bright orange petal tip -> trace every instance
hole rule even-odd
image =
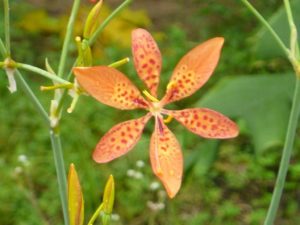
[[[148,105],[137,88],[124,74],[117,70],[113,68],[105,66],[97,66],[93,67],[75,67],[73,71],[77,80],[80,85],[86,92],[99,101],[104,104],[123,110],[127,110],[139,108],[147,108]]]
[[[111,128],[101,139],[97,145],[93,153],[93,159],[98,163],[105,163],[113,160],[125,154],[131,150],[136,144],[139,140],[146,124],[152,115],[149,113],[145,116],[140,118],[127,121],[120,123]]]
[[[172,198],[176,195],[180,188],[182,180],[183,166],[183,158],[180,146],[174,134],[165,126],[163,122],[158,119],[156,122],[155,129],[152,135],[150,145],[150,159],[152,168],[155,175],[160,179],[164,186],[166,190],[169,197]]]
[[[168,85],[166,94],[162,102],[168,103],[180,100],[191,95],[204,85],[210,77],[216,67],[219,60],[222,47],[224,42],[224,38],[220,37],[216,37],[208,40],[201,44],[197,46],[187,53],[179,62],[175,68]]]
[[[132,31],[132,51],[134,62],[135,67],[137,72],[139,76],[143,81],[154,97],[157,97],[157,91],[162,64],[162,59],[160,51],[158,46],[156,42],[149,32],[143,29],[139,28]]]
[[[193,108],[195,109],[173,110],[168,112],[172,116],[189,130],[192,132],[205,138],[220,139],[225,139],[232,138],[236,137],[239,133],[239,129],[237,125],[231,120],[227,117],[218,112],[210,109],[204,108]]]

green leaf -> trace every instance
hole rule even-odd
[[[294,83],[293,75],[258,75],[256,76],[244,76],[228,78],[229,77],[223,79],[198,102],[198,106],[210,108],[220,112],[232,118],[241,118],[246,124],[249,134],[253,140],[256,153],[261,153],[267,149],[282,145],[284,140],[291,104],[292,94]]]
[[[84,220],[84,202],[83,195],[81,189],[80,183],[78,177],[75,167],[72,163],[69,168],[68,183],[68,203],[69,215],[70,225],[82,225]]]
[[[198,176],[202,176],[206,175],[209,170],[217,157],[219,141],[217,140],[204,140],[197,149],[193,149],[195,150],[186,158],[184,165],[185,165],[185,170],[184,174],[187,175],[184,177],[187,177],[189,173],[193,170],[196,175]]]
[[[263,26],[255,35],[254,45],[254,49],[257,55],[263,58],[268,58],[281,57],[286,55],[284,53],[268,30]],[[268,21],[279,36],[288,47],[290,46],[290,30],[285,9],[283,3],[282,6],[276,13],[274,13]],[[293,13],[295,23],[297,27],[298,31],[300,31],[300,0],[291,1],[291,6]]]

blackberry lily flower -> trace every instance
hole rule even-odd
[[[79,83],[86,92],[102,103],[123,110],[129,110],[141,108],[149,111],[146,115],[140,118],[127,121],[118,124],[113,127],[101,138],[94,151],[93,158],[97,163],[105,163],[123,155],[132,149],[139,140],[146,124],[152,116],[155,120],[155,128],[150,141],[150,159],[153,171],[163,184],[170,198],[173,198],[179,190],[181,185],[183,168],[183,160],[180,145],[174,135],[165,124],[163,115],[167,115],[174,118],[192,132],[205,138],[223,139],[236,137],[239,131],[237,125],[228,118],[221,114],[212,110],[205,108],[194,108],[179,110],[169,110],[164,108],[166,104],[188,97],[204,85],[213,72],[218,62],[224,39],[220,37],[213,38],[199,45],[186,54],[179,62],[172,75],[164,97],[159,101],[157,98],[157,91],[162,62],[160,50],[152,36],[145,29],[135,29],[132,34],[132,50],[136,71],[151,93],[144,91],[147,99],[144,98],[134,84],[122,73],[115,69],[106,66],[86,67],[78,67],[74,68],[74,73]]]

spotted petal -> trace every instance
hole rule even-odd
[[[202,86],[203,86],[212,74],[218,62],[220,55],[221,49],[223,45],[224,39],[220,37],[218,37],[209,40],[199,45],[186,54],[179,62],[176,67],[172,75],[169,83],[167,87],[167,92],[165,96],[163,101],[166,103],[176,101],[191,95],[196,91]]]
[[[176,138],[172,132],[168,129],[160,119],[156,119],[155,129],[153,133],[151,138],[150,149],[150,157],[152,168],[155,174],[162,182],[167,192],[169,197],[172,198],[176,195],[180,188],[181,184],[183,168],[183,160],[180,146]]]
[[[188,129],[192,132],[203,137],[208,138],[224,139],[228,138],[232,138],[238,136],[239,130],[236,124],[228,118],[223,115],[222,114],[212,110],[204,108],[194,108],[192,109],[178,110],[174,111],[169,110],[168,113],[171,115]]]
[[[93,158],[97,163],[105,163],[110,161],[125,154],[133,148],[139,140],[143,131],[145,125],[151,116],[149,112],[147,115],[138,119],[129,120],[118,124],[111,128],[101,139],[97,145],[95,151],[94,149]]]
[[[139,91],[136,87],[124,74],[117,70],[113,68],[105,66],[98,66],[94,67],[77,67],[73,69],[73,71],[81,87],[89,94],[102,103],[122,110],[126,109],[145,108],[147,107],[147,103]]]
[[[150,91],[153,96],[157,97],[157,90],[159,82],[159,77],[161,69],[162,60],[160,51],[155,41],[149,32],[143,29],[137,29],[132,32],[132,50],[135,67],[138,74]]]

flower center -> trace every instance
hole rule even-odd
[[[160,101],[149,93],[148,91],[144,90],[143,93],[150,101],[149,108],[148,108],[150,112],[151,112],[154,117],[158,117],[158,116],[162,117],[162,115],[161,114],[164,109],[163,108],[164,105],[163,102]],[[163,120],[165,122],[163,123],[168,123],[172,121],[173,117],[170,115],[169,114],[167,118]]]
[[[149,106],[149,111],[154,115],[152,116],[156,116],[156,115],[160,114],[160,112],[162,108],[161,102],[156,98],[149,93],[148,91],[144,90],[143,93],[150,101],[148,102],[150,103]]]

